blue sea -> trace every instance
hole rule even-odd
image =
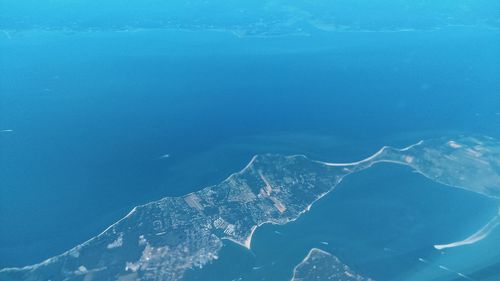
[[[470,133],[500,138],[500,1],[335,1],[243,1],[239,3],[220,1],[27,1],[0,0],[0,193],[0,268],[34,264],[59,254],[96,235],[129,212],[135,206],[169,196],[180,196],[217,183],[242,168],[258,153],[304,154],[311,158],[331,162],[352,162],[369,156],[385,145],[404,147],[426,138]],[[460,240],[481,227],[495,214],[498,202],[466,191],[450,189],[411,172],[408,168],[386,164],[348,178],[333,192],[313,206],[308,214],[285,226],[266,225],[256,230],[250,251],[226,241],[218,261],[188,275],[194,280],[231,280],[241,276],[246,280],[290,280],[292,268],[315,246],[330,251],[356,271],[377,280],[452,280],[445,273],[417,261],[420,256],[440,264],[429,244]],[[454,267],[478,272],[476,281],[500,276],[500,252],[490,253],[499,244],[499,229],[483,244],[446,261]]]

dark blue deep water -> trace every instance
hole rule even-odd
[[[339,30],[321,30],[299,20],[292,27],[272,26],[248,30],[249,22],[260,15],[259,3],[243,2],[250,15],[241,19],[231,15],[232,5],[204,4],[208,17],[184,11],[170,17],[178,21],[170,25],[150,6],[159,1],[146,1],[142,10],[137,2],[100,6],[92,1],[87,5],[57,1],[18,1],[0,0],[0,131],[0,193],[0,268],[33,264],[60,253],[92,237],[123,216],[134,206],[168,196],[178,196],[218,182],[243,167],[255,153],[306,154],[312,158],[329,161],[355,161],[370,155],[384,145],[405,146],[427,137],[469,133],[500,137],[500,8],[493,0],[480,5],[462,1],[470,10],[445,9],[454,3],[443,1],[434,4],[439,11],[446,10],[447,23],[430,16],[433,4],[399,14],[398,10],[405,0],[384,13],[379,5],[360,0],[353,4],[343,3],[344,14],[336,12]],[[289,268],[300,262],[310,248],[319,246],[318,241],[330,241],[325,247],[365,274],[379,280],[399,280],[412,277],[400,269],[380,271],[389,262],[400,268],[413,268],[416,256],[430,257],[432,250],[425,247],[437,240],[452,241],[479,227],[494,214],[496,205],[477,196],[465,196],[463,191],[451,191],[399,167],[382,166],[347,180],[333,193],[316,205],[307,217],[284,227],[266,226],[256,232],[252,253],[234,245],[225,247],[220,261],[204,270],[228,271],[224,278],[234,278],[234,270],[252,280],[287,280],[290,276]],[[376,232],[370,245],[357,245],[349,239],[358,228]],[[402,224],[432,222],[421,229],[402,229],[390,222],[395,211],[412,217],[401,216]],[[283,266],[255,272],[247,268],[272,264],[277,253],[288,253]],[[274,22],[287,17],[278,12],[274,17],[271,5],[262,16],[264,22]],[[225,268],[225,252],[240,259],[241,267]],[[407,204],[388,205],[379,202],[390,197],[408,198]],[[382,190],[379,196],[365,196],[376,186]],[[439,206],[448,217],[436,217],[435,206]],[[389,229],[395,236],[386,238],[380,229]],[[385,254],[391,250],[398,251],[398,260]],[[380,211],[378,215],[364,216],[371,213],[362,207]],[[414,198],[429,199],[427,206]],[[400,187],[410,191],[399,195]],[[331,225],[321,226],[327,217]],[[428,198],[430,190],[440,190]],[[378,7],[374,13],[369,13],[370,7]],[[335,228],[335,221],[346,227]],[[455,206],[466,200],[468,205]],[[246,32],[235,32],[236,26]],[[355,241],[368,241],[366,236]],[[169,9],[163,3],[161,11]]]

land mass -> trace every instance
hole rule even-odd
[[[364,277],[353,271],[350,267],[343,263],[336,257],[330,253],[317,248],[312,248],[302,262],[297,265],[294,269],[291,281],[317,281],[321,280],[342,281],[374,281],[373,279]]]
[[[0,270],[0,280],[8,281],[61,280],[144,280],[181,280],[187,270],[202,267],[206,264],[217,259],[225,238],[250,250],[253,232],[260,226],[267,223],[282,225],[295,220],[310,209],[313,204],[335,188],[345,176],[367,169],[377,163],[385,162],[406,165],[434,181],[494,198],[500,198],[500,142],[492,138],[480,136],[476,137],[460,136],[454,139],[442,138],[422,141],[402,149],[384,147],[373,155],[361,161],[349,163],[331,163],[312,160],[302,155],[286,156],[270,154],[256,155],[244,169],[230,176],[218,185],[208,187],[181,197],[169,197],[134,208],[130,213],[98,235],[64,253],[37,264],[20,268],[9,268]]]

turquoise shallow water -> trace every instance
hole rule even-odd
[[[477,6],[449,11],[444,3],[420,12],[430,16],[429,10],[452,13],[463,25],[443,24],[426,16],[407,22],[396,16],[385,23],[381,8],[370,19],[367,7],[362,3],[356,7],[366,12],[337,14],[337,25],[349,25],[348,30],[324,31],[299,21],[300,32],[290,32],[290,26],[271,29],[275,33],[243,34],[234,30],[246,25],[233,18],[223,20],[200,16],[197,25],[157,25],[158,14],[149,10],[123,7],[107,19],[85,8],[68,19],[64,5],[40,9],[30,22],[18,13],[43,4],[2,1],[4,8],[0,15],[0,130],[11,130],[0,134],[0,267],[32,264],[60,253],[92,237],[123,216],[134,206],[168,196],[178,196],[218,182],[244,166],[255,153],[305,154],[315,159],[342,162],[362,159],[387,144],[402,147],[427,137],[468,133],[500,136],[499,94],[500,34],[494,23],[494,3],[486,3],[487,8]],[[496,245],[493,237],[473,247],[451,251],[462,258],[441,255],[429,247],[434,241],[451,242],[478,228],[491,217],[494,208],[477,196],[454,190],[444,189],[403,169],[385,166],[350,178],[297,222],[284,227],[266,226],[256,232],[253,250],[249,252],[233,245],[227,245],[218,262],[206,268],[208,272],[236,259],[241,259],[241,265],[228,269],[227,275],[269,279],[289,277],[291,265],[300,261],[311,247],[324,247],[362,273],[379,280],[422,280],[431,275],[414,258],[420,255],[431,260],[442,260],[455,268],[485,276],[496,268],[487,261],[474,265],[467,257],[489,257],[486,244]],[[274,22],[271,7],[263,20]],[[188,22],[189,13],[176,19]],[[143,14],[132,16],[129,12],[138,10]],[[385,265],[401,263],[392,269]],[[392,196],[391,204],[382,202]],[[286,259],[277,261],[285,253]]]

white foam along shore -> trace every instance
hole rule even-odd
[[[484,226],[479,230],[473,234],[463,240],[447,244],[443,244],[435,245],[433,246],[438,250],[442,250],[444,249],[457,247],[466,245],[470,245],[478,242],[486,238],[496,227],[500,225],[500,207],[497,214],[494,218],[493,218]]]
[[[374,154],[362,160],[356,162],[342,163],[320,162],[328,166],[341,167],[356,166],[361,164],[371,162],[372,160],[372,164],[374,164],[378,162],[380,162],[375,159],[380,156],[388,149],[393,148],[388,146],[384,146]],[[397,151],[402,152],[409,150],[414,147],[422,144],[424,140],[420,140],[420,141],[416,143],[406,147],[400,149],[396,149]],[[399,162],[394,161],[380,160],[386,162],[391,162],[399,164],[402,164]]]

